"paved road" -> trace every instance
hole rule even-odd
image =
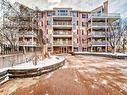
[[[80,56],[82,55],[71,56],[67,55],[69,56],[66,56],[66,61],[65,65],[61,68],[57,70],[46,75],[40,76],[39,77],[20,79],[12,80],[8,82],[0,87],[0,95],[127,95],[127,60],[123,60],[107,58],[102,57],[88,56]]]

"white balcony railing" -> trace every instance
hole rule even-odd
[[[55,41],[54,40],[53,45],[72,45],[72,41]]]
[[[72,32],[70,31],[55,31],[54,30],[53,35],[72,35]]]
[[[38,44],[34,41],[35,42],[29,41],[24,41],[26,42],[20,41],[19,43],[20,45],[29,46],[36,46]]]
[[[91,46],[104,46],[108,45],[108,42],[104,41],[92,41],[94,42],[89,42],[88,45]]]
[[[87,35],[90,37],[106,37],[106,33],[104,32],[93,32],[95,31],[91,32]]]
[[[94,14],[96,13],[89,15],[90,19],[92,17],[120,17],[120,14],[118,13],[113,13],[103,14],[105,13],[99,14]]]
[[[72,22],[65,22],[59,21],[61,22],[54,22],[53,25],[72,25]]]

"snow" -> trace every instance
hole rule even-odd
[[[4,75],[6,76],[4,80],[0,82],[0,84],[2,84],[9,80],[9,76],[8,75]]]
[[[103,80],[102,79],[101,84],[106,85],[108,84],[107,80]]]
[[[107,63],[105,64],[116,65],[121,64],[118,62],[105,62]]]
[[[8,70],[9,69],[29,69],[40,68],[48,66],[53,65],[57,63],[62,62],[65,58],[62,56],[57,57],[59,56],[52,56],[43,60],[38,60],[38,64],[37,65],[33,65],[32,61],[30,61],[26,63],[19,64],[12,67],[8,67],[0,69],[0,72],[3,72]]]
[[[41,68],[56,64],[61,62],[64,61],[65,58],[63,56],[57,57],[59,56],[52,56],[49,58],[47,58],[43,60],[38,60],[38,64],[36,66],[32,64],[32,61],[26,62],[28,63],[23,63],[12,67],[8,67],[6,68],[0,69],[0,73],[3,73],[5,71],[6,72],[8,70],[16,70],[21,69],[19,70],[24,69],[22,70],[26,69],[30,69],[39,68],[37,69]],[[1,84],[9,80],[9,78],[8,74],[4,73],[6,74],[4,75],[0,78],[4,77],[6,78],[2,81],[0,83]],[[50,75],[54,73],[52,73],[48,76],[46,77],[48,78],[52,76]]]
[[[97,54],[108,55],[121,56],[127,56],[127,53],[117,53],[119,52],[114,53],[110,53],[100,52],[101,53],[97,52],[75,52],[75,54]]]
[[[28,63],[23,63],[12,67],[11,69],[27,69],[40,68],[48,66],[53,65],[60,62],[64,60],[64,57],[60,56],[62,57],[52,56],[49,58],[47,58],[43,60],[38,60],[38,64],[37,65],[33,65],[32,62],[33,61],[26,62]]]
[[[53,72],[49,73],[46,77],[46,79],[50,78],[53,74],[55,72]]]

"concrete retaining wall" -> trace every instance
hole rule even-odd
[[[0,58],[0,70],[2,68],[16,66],[14,65],[20,64],[26,61],[25,56],[24,54],[20,53],[21,54],[17,54],[5,55],[1,55]],[[26,56],[28,59],[29,60],[33,57],[34,53],[28,53]]]
[[[2,84],[9,80],[9,78],[19,78],[30,77],[37,76],[50,72],[55,70],[63,66],[65,62],[65,60],[64,58],[61,62],[53,64],[53,65],[48,66],[40,68],[36,68],[26,69],[12,69],[10,68],[6,70],[1,71],[0,74],[0,84]]]

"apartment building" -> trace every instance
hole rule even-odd
[[[44,30],[43,31],[44,38],[47,44],[48,48],[49,51],[56,54],[63,53],[75,52],[80,51],[80,52],[87,51],[87,28],[88,22],[87,24],[88,16],[89,12],[85,12],[81,11],[72,10],[72,8],[55,8],[52,10],[45,10],[42,12],[36,11],[39,13],[36,13],[40,24],[38,24],[40,29]],[[38,17],[43,17],[41,18]]]
[[[33,30],[33,18],[35,14],[35,11],[17,2],[13,5],[17,6],[15,7],[18,12],[18,16],[14,16],[14,17],[17,21],[18,18],[18,28],[17,26],[18,31],[17,32],[18,36],[18,40],[19,50],[22,51],[25,49],[25,50],[29,52],[34,51],[35,51],[35,48],[37,48],[36,40],[37,38],[36,34]]]
[[[101,6],[91,11],[91,15],[89,17],[88,24],[89,22],[88,27],[88,51],[91,52],[106,52],[111,51],[111,46],[109,40],[109,33],[111,33],[110,28],[112,27],[111,24],[115,21],[120,19],[120,14],[112,13],[108,13],[108,2],[104,2],[104,5]],[[119,25],[118,27],[120,27]]]
[[[54,8],[51,10],[46,10],[42,11],[37,8],[35,9],[37,10],[33,10],[21,4],[20,3],[18,7],[20,15],[19,23],[20,25],[18,33],[19,35],[19,45],[20,49],[24,49],[22,48],[25,47],[27,51],[34,51],[38,46],[39,48],[37,35],[39,31],[43,31],[43,38],[49,51],[56,54],[74,52],[83,52],[87,51],[92,52],[106,52],[110,50],[110,46],[108,41],[108,37],[107,35],[110,31],[110,26],[109,24],[121,18],[119,14],[113,14],[115,13],[109,14],[108,11],[108,2],[103,2],[105,3],[101,6],[89,12],[74,10],[71,8]]]

